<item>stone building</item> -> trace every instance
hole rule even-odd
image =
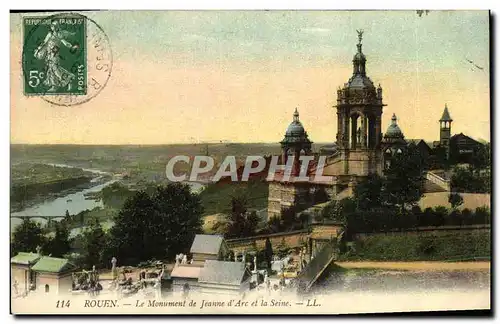
[[[78,269],[78,268],[66,259],[42,256],[31,269],[36,273],[35,280],[36,291],[40,293],[40,292],[53,294],[66,293],[71,290],[73,281],[72,277],[72,273]]]
[[[251,274],[245,263],[228,260],[229,250],[228,246],[222,236],[197,234],[193,242],[190,251],[192,258],[190,262],[176,263],[170,274],[172,282],[172,288],[174,292],[191,293],[234,293],[238,294],[249,289],[250,286]]]
[[[282,153],[279,162],[284,166],[293,156],[293,163],[289,180],[285,180],[284,171],[280,169],[275,175],[276,181],[270,181],[269,186],[268,211],[268,218],[279,216],[283,210],[295,206],[306,206],[309,202],[309,194],[311,187],[308,182],[300,181],[295,181],[300,174],[300,156],[312,155],[311,147],[312,143],[309,139],[307,133],[299,119],[299,113],[296,108],[293,116],[293,120],[286,130],[284,138],[280,143]]]
[[[384,168],[387,169],[390,165],[392,160],[397,154],[401,154],[406,148],[408,144],[404,137],[403,133],[397,123],[397,118],[394,113],[391,119],[391,124],[384,135],[382,142],[382,147],[384,163]]]
[[[484,154],[484,144],[477,141],[469,136],[462,133],[453,135],[451,135],[451,125],[453,121],[447,106],[445,103],[445,108],[439,121],[440,125],[440,136],[439,141],[435,141],[433,146],[435,155],[438,150],[444,150],[444,158],[453,164],[456,163],[471,163],[480,154]]]
[[[252,275],[250,271],[243,262],[220,261],[212,260],[207,260],[204,266],[201,270],[198,281],[202,293],[205,293],[210,295],[222,293],[227,294],[239,294],[244,292],[250,290],[250,282],[252,278]]]
[[[192,263],[194,264],[198,263],[203,264],[207,260],[225,260],[229,253],[229,249],[225,241],[222,236],[218,235],[211,235],[197,234],[195,237],[191,247],[190,252],[192,255]]]
[[[336,143],[328,145],[320,149],[320,154],[325,155],[326,159],[323,165],[316,159],[306,168],[308,181],[297,180],[300,169],[296,164],[292,169],[292,174],[290,178],[283,177],[282,172],[278,171],[269,185],[268,212],[268,217],[279,216],[284,208],[295,206],[300,210],[317,203],[313,198],[317,193],[325,192],[329,199],[351,195],[353,187],[360,177],[365,177],[371,173],[381,174],[383,170],[381,145],[382,139],[381,125],[382,111],[384,106],[381,86],[376,87],[366,73],[366,64],[367,60],[362,50],[362,31],[358,31],[358,38],[357,51],[353,58],[353,75],[343,87],[337,90],[337,101],[335,106],[337,114],[337,128]],[[311,148],[311,143],[305,130],[299,120],[299,115],[296,110],[293,121],[286,130],[285,137],[281,143],[283,152],[282,159],[283,165],[292,154],[297,158],[302,155],[312,155]],[[318,176],[332,177],[326,180]]]
[[[481,154],[480,150],[484,150],[484,144],[481,143],[466,135],[461,133],[453,135],[450,139],[450,146],[449,150],[450,158],[453,162],[458,163],[472,163],[475,157],[479,154]]]
[[[382,89],[380,85],[376,88],[366,73],[366,58],[362,50],[362,32],[360,32],[357,47],[357,51],[353,59],[353,75],[343,87],[337,90],[337,137],[337,142],[340,154],[337,167],[332,174],[339,175],[348,175],[365,176],[369,173],[381,173],[382,169],[380,145],[382,139],[381,126],[382,111],[383,107]]]
[[[36,274],[31,268],[38,262],[41,257],[41,255],[37,253],[20,252],[15,256],[11,258],[11,284],[13,285],[14,289],[13,293],[16,295],[19,294],[26,294],[35,283],[35,278]]]
[[[43,256],[38,253],[29,253],[21,252],[11,259],[11,268],[12,284],[17,286],[18,293],[26,294],[30,291],[38,293],[52,294],[67,293],[72,287],[72,273],[78,268],[66,259]]]

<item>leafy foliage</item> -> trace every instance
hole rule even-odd
[[[222,231],[227,238],[242,237],[255,235],[257,226],[259,222],[259,218],[255,212],[248,212],[248,198],[244,193],[240,192],[232,196],[231,201],[231,212],[227,214],[225,220],[215,223],[213,230],[216,231]]]
[[[106,264],[106,260],[104,260],[105,252],[108,248],[109,239],[103,229],[99,221],[96,217],[92,217],[89,222],[88,226],[85,230],[82,235],[83,247],[82,262],[83,262],[82,266],[86,268],[90,268],[94,265],[99,268]]]
[[[12,253],[25,252],[35,252],[39,246],[40,248],[46,243],[46,239],[43,232],[42,228],[39,223],[32,220],[26,217],[14,230],[12,237]]]
[[[269,238],[270,237],[267,237],[265,243],[264,256],[266,264],[267,269],[271,269],[271,263],[273,256],[273,251],[271,242]]]
[[[388,188],[392,193],[393,189],[387,186],[393,185],[393,183],[384,183],[384,179],[382,179],[379,175],[375,174],[369,174],[366,179],[358,184],[354,188],[354,197],[356,197],[355,202],[357,206],[357,209],[364,211],[379,208],[381,207],[383,202],[381,193],[385,184],[387,190]],[[398,170],[393,170],[393,172],[400,171]],[[396,182],[399,183],[400,181]]]
[[[133,195],[134,192],[129,190],[129,189],[118,182],[116,182],[102,189],[100,194],[102,198],[103,203],[105,206],[118,209],[122,207],[126,200]]]
[[[458,193],[450,193],[448,199],[448,201],[451,205],[453,209],[455,209],[461,205],[462,205],[464,201],[462,196]]]
[[[304,212],[302,213],[297,213],[296,208],[292,207],[282,209],[280,217],[273,217],[269,219],[267,227],[265,231],[261,231],[261,233],[272,233],[285,232],[302,229],[307,227],[309,221],[310,215]]]
[[[118,259],[123,260],[124,264],[136,264],[142,260],[171,258],[181,252],[187,252],[195,234],[201,232],[201,221],[202,207],[198,196],[190,192],[189,186],[178,183],[172,183],[164,187],[159,185],[151,196],[143,191],[139,191],[125,202],[123,207],[115,219],[115,224],[110,231],[112,249]]]
[[[70,251],[71,243],[69,237],[69,230],[64,221],[55,223],[55,236],[51,239],[47,240],[43,248],[44,253],[49,254],[54,257],[59,257],[61,258]]]
[[[490,173],[488,172],[475,171],[472,167],[465,168],[461,167],[454,167],[451,179],[451,187],[453,191],[467,193],[467,192],[478,193],[482,193],[491,192],[491,182]]]
[[[350,260],[397,261],[448,260],[452,261],[465,260],[469,261],[478,258],[487,258],[491,257],[491,237],[489,232],[462,232],[460,233],[440,233],[436,234],[426,233],[421,233],[417,235],[374,235],[361,238],[356,241],[354,245],[354,249],[341,258]]]
[[[412,205],[419,201],[423,194],[423,177],[424,163],[422,157],[419,152],[415,147],[411,147],[396,156],[392,161],[389,168],[385,172],[385,178],[382,191],[385,204],[395,206],[399,206],[403,215],[405,211],[405,205]]]

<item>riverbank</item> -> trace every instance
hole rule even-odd
[[[372,261],[349,261],[345,262],[336,262],[336,265],[346,269],[367,269],[390,270],[399,270],[422,271],[454,271],[458,270],[471,271],[490,271],[491,263],[488,261],[460,262],[423,261],[398,262]]]

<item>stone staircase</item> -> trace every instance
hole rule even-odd
[[[424,192],[428,193],[437,192],[443,192],[450,191],[450,181],[447,179],[443,179],[442,175],[438,175],[437,173],[431,171],[427,171],[424,175],[425,180],[424,181]]]
[[[328,242],[324,244],[322,248],[307,265],[297,276],[294,283],[296,285],[298,292],[304,293],[310,290],[313,285],[327,268],[338,257],[337,240],[333,239]]]
[[[447,190],[440,186],[427,179],[425,179],[424,182],[424,193],[431,193],[442,192],[446,192]]]

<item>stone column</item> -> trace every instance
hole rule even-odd
[[[346,113],[343,113],[342,115],[343,129],[344,127],[343,134],[343,143],[344,148],[349,149],[350,136],[349,129],[350,118],[349,117]]]
[[[366,139],[367,141],[367,117],[365,116],[361,116],[361,134],[360,138],[361,142],[361,146],[362,148],[366,148],[367,146]]]
[[[375,147],[378,147],[380,143],[381,139],[381,117],[379,114],[376,118],[375,125],[375,139],[374,143]]]
[[[348,119],[350,119],[351,127],[351,149],[355,149],[357,145],[357,120],[353,117],[355,116],[352,116]]]
[[[337,145],[341,146],[342,144],[342,135],[343,127],[342,116],[338,110],[337,113],[337,134],[336,138],[337,142]]]

